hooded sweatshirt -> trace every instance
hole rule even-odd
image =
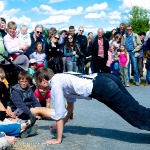
[[[11,99],[12,103],[12,110],[14,110],[18,108],[22,110],[24,114],[28,115],[30,118],[32,115],[31,111],[30,113],[30,108],[39,107],[41,107],[40,103],[38,101],[35,97],[31,88],[30,89],[30,85],[29,87],[28,85],[26,89],[22,89],[19,84],[16,84],[16,85],[12,87]]]

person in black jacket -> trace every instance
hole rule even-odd
[[[84,73],[84,68],[86,61],[86,56],[88,56],[87,49],[87,45],[88,41],[87,43],[87,38],[84,34],[83,36],[84,29],[81,25],[78,30],[78,32],[75,37],[76,37],[75,40],[75,41],[78,45],[79,46],[80,54],[79,56],[81,61],[79,62],[78,63],[78,72],[85,74]]]
[[[94,67],[94,73],[101,72],[106,72],[106,63],[108,59],[108,54],[109,44],[107,39],[103,36],[104,32],[102,28],[99,28],[97,32],[98,35],[93,39],[92,40],[89,45],[88,47],[88,51],[90,52],[92,56],[92,60]]]
[[[36,116],[36,118],[41,119],[42,115],[43,116],[50,118],[51,110],[52,109],[41,107],[41,106],[39,102],[35,97],[31,88],[29,85],[31,79],[29,74],[26,72],[20,72],[18,76],[18,84],[12,87],[11,98],[11,104],[12,110],[20,109],[23,113],[18,117],[22,119],[27,119],[33,117],[31,116]]]
[[[61,53],[62,55],[61,51],[60,46],[58,43],[60,36],[59,34],[56,34],[52,36],[46,44],[45,49],[46,59],[48,62],[48,68],[52,69],[54,73],[61,73],[63,70],[62,58]]]

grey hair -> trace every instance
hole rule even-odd
[[[41,27],[43,31],[44,28],[42,24],[39,24],[35,26],[35,29],[40,27],[40,29]]]
[[[78,29],[79,31],[80,28],[84,29],[83,25],[82,27],[81,25]]]
[[[102,30],[104,32],[103,28],[98,28],[98,30],[96,31]]]

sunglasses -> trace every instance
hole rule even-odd
[[[115,38],[120,40],[122,38],[119,37]]]
[[[40,33],[41,34],[43,33],[39,31],[35,31],[39,34]]]
[[[70,39],[74,39],[71,37],[69,38],[68,36],[68,40]]]
[[[127,29],[127,31],[131,31],[133,29]]]
[[[57,37],[53,37],[58,40],[60,39]]]
[[[84,30],[80,30],[80,32],[84,32]]]

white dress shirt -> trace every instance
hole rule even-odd
[[[49,81],[49,85],[51,88],[51,97],[52,103],[54,107],[54,112],[53,112],[51,117],[56,120],[58,120],[65,117],[67,115],[67,111],[65,107],[65,101],[64,99],[65,97],[68,102],[75,102],[76,100],[76,98],[81,99],[89,99],[87,100],[93,99],[88,96],[92,94],[93,83],[91,79],[86,79],[77,77],[73,75],[67,74],[57,74]]]

